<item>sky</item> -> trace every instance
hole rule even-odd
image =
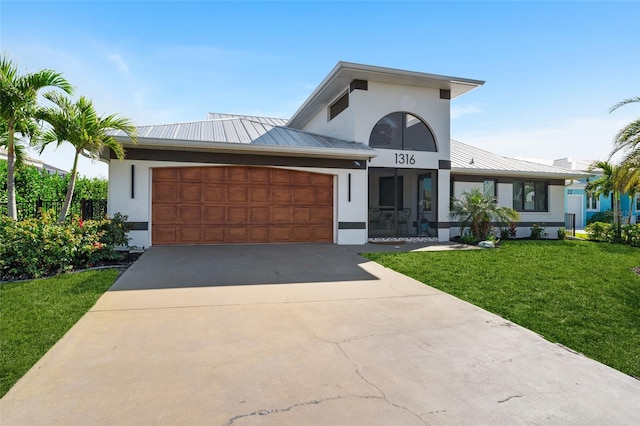
[[[640,95],[640,4],[636,1],[494,1],[326,2],[110,1],[48,1],[0,1],[0,53],[8,55],[24,73],[46,68],[58,71],[75,87],[75,94],[91,98],[99,113],[122,115],[141,125],[203,120],[208,112],[232,113],[289,118],[339,61],[351,62],[487,81],[484,85],[452,101],[451,138],[507,157],[607,159],[615,133],[640,115],[640,104],[627,105],[609,114],[609,108],[621,100]],[[39,158],[50,164],[70,170],[74,151],[65,143],[58,148],[48,147]],[[82,159],[78,171],[88,177],[107,177],[107,164]]]

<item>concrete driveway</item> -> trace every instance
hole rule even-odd
[[[68,332],[0,402],[1,425],[137,425],[156,424],[181,425],[302,425],[543,424],[596,424],[637,425],[640,420],[640,382],[613,369],[562,348],[517,325],[357,256],[353,248],[330,245],[272,245],[151,248],[128,270],[81,321]]]

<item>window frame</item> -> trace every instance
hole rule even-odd
[[[349,107],[349,91],[346,91],[333,102],[328,108],[328,115],[329,121],[333,120],[336,117]]]
[[[512,185],[512,197],[513,209],[519,212],[529,213],[542,212],[546,213],[549,212],[549,190],[550,182],[545,180],[536,180],[514,179]],[[532,201],[534,205],[533,209],[526,209],[525,192],[527,184],[534,187],[533,195],[534,193],[534,198]],[[544,185],[544,191],[545,195],[544,202],[544,209],[536,208],[539,203],[535,195],[537,190],[536,185]],[[515,199],[517,192],[516,187],[519,183],[521,187],[522,200],[517,200]]]
[[[586,211],[591,212],[596,212],[600,210],[600,197],[595,195],[591,195],[587,193],[585,194],[586,200]],[[595,200],[596,204],[595,208],[591,207],[592,204],[591,200]]]
[[[426,121],[414,113],[403,111],[396,111],[385,115],[376,122],[371,131],[369,137],[368,145],[373,148],[378,149],[384,149],[417,152],[438,152],[438,144],[435,135],[433,131]],[[400,142],[399,147],[395,144],[390,144],[394,147],[389,147],[379,144],[376,145],[372,144],[374,133],[378,127],[386,119],[392,120],[392,116],[400,114],[400,120],[401,125],[400,130]],[[414,118],[421,124],[422,124],[432,139],[428,141],[429,147],[433,144],[433,150],[427,149],[409,149],[408,147],[410,144],[408,140],[407,131],[410,127],[407,126],[408,121],[407,119],[408,115]]]

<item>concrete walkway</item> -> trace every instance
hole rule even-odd
[[[72,329],[0,401],[1,425],[262,425],[365,425],[482,424],[637,425],[640,419],[640,382],[608,367],[557,346],[508,321],[359,257],[352,248],[329,245],[278,245],[153,248],[143,255]]]

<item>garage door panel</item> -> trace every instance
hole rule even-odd
[[[197,205],[195,206],[182,206],[178,208],[178,222],[184,224],[201,223],[202,219],[202,214],[201,210],[202,210],[201,206]]]
[[[201,238],[201,230],[200,226],[181,226],[177,228],[177,237],[181,243],[190,244],[200,242]]]
[[[254,243],[258,243],[269,242],[269,236],[270,238],[269,230],[269,226],[252,226],[248,229],[250,229],[250,242]]]
[[[270,220],[270,211],[268,207],[254,207],[250,209],[250,222],[253,224],[269,224]]]
[[[324,242],[333,242],[333,230],[331,226],[310,226],[311,235],[311,239],[315,241]]]
[[[249,183],[249,169],[242,167],[228,167],[227,170],[227,181],[237,183]]]
[[[312,207],[293,207],[293,222],[297,224],[302,224],[309,223],[311,217],[311,213]]]
[[[273,225],[270,229],[270,240],[274,242],[293,242],[292,237],[292,230],[291,226],[283,226]]]
[[[316,199],[314,188],[309,187],[305,188],[295,188],[293,192],[293,202],[303,204],[314,204]]]
[[[208,183],[216,183],[225,181],[226,171],[226,167],[206,167],[202,169],[202,174],[201,172],[202,181]]]
[[[221,203],[225,201],[226,188],[222,186],[218,186],[206,185],[203,189],[203,196],[202,200],[205,202]]]
[[[247,227],[229,226],[226,230],[226,240],[229,242],[233,242],[237,243],[242,242],[249,242],[249,230]]]
[[[154,242],[158,242],[158,244],[175,244],[177,235],[175,226],[170,226],[154,225],[152,234],[152,238]]]
[[[156,222],[160,223],[165,222],[175,222],[178,216],[177,213],[178,207],[174,205],[156,205],[153,209],[152,219],[154,223]]]
[[[289,224],[293,222],[293,208],[289,207],[272,207],[270,210],[270,221],[273,223],[289,223]]]
[[[315,202],[319,204],[328,205],[333,205],[333,192],[332,188],[328,189],[320,188],[316,188],[315,191]]]
[[[270,202],[271,198],[270,187],[266,187],[249,187],[249,198],[252,203],[266,203]]]
[[[312,210],[310,217],[309,222],[315,224],[323,223],[327,223],[331,220],[332,216],[332,209],[327,207],[322,208],[317,208]]]
[[[291,203],[293,198],[293,191],[291,188],[283,187],[273,187],[271,193],[271,203]]]
[[[189,167],[183,168],[178,169],[178,181],[195,181],[200,182],[202,178],[201,175],[201,168]]]
[[[271,183],[281,185],[292,185],[293,181],[292,171],[280,169],[271,169]]]
[[[293,226],[291,231],[294,242],[301,242],[310,241],[312,237],[311,230],[309,226]]]
[[[228,188],[228,201],[231,203],[245,203],[249,201],[249,188],[244,186],[235,186]]]
[[[172,183],[160,182],[154,182],[153,189],[153,194],[154,200],[161,202],[162,201],[173,202],[177,201],[178,188],[176,184]]]
[[[225,166],[197,167],[153,169],[152,208],[152,244],[200,244],[290,242],[333,242],[333,177],[308,172],[261,167]]]
[[[205,226],[202,232],[203,236],[203,242],[209,244],[217,244],[225,242],[225,235],[224,230],[221,226],[215,227]]]
[[[178,169],[174,168],[157,168],[153,170],[152,176],[154,181],[167,180],[174,182],[177,180],[178,173]]]
[[[270,169],[262,168],[254,168],[249,170],[249,182],[252,184],[262,184],[269,183],[271,174]]]
[[[178,189],[179,195],[179,202],[200,202],[202,189],[200,185],[186,184],[181,184]]]
[[[320,174],[314,173],[310,173],[309,176],[310,180],[310,184],[313,185],[332,186],[333,182],[333,176],[329,175]]]
[[[201,208],[203,212],[202,217],[202,222],[206,224],[223,224],[225,220],[225,215],[226,211],[225,207],[221,206],[205,206]]]
[[[240,207],[228,207],[226,211],[226,215],[225,219],[226,223],[234,224],[238,224],[240,223],[244,224],[248,223],[249,216],[248,212],[250,212],[248,208],[244,206]]]

